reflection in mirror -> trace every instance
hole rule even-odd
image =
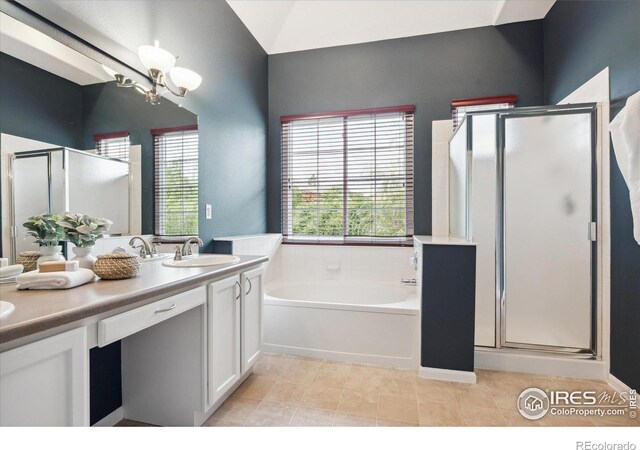
[[[108,68],[12,18],[0,12],[1,25],[0,54],[0,121],[2,164],[2,256],[11,258],[21,251],[32,248],[31,240],[24,240],[23,222],[31,215],[69,211],[108,218],[114,222],[109,234],[130,235],[151,235],[154,231],[154,141],[152,130],[185,127],[197,128],[197,116],[166,98],[157,105],[150,105],[136,89],[119,88]],[[13,169],[13,179],[9,177],[10,165]]]

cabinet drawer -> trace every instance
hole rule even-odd
[[[204,304],[206,300],[206,288],[203,286],[155,302],[103,320],[98,323],[98,346],[102,347],[119,340],[175,316],[197,306]]]

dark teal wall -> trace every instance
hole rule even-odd
[[[82,140],[82,90],[81,86],[0,52],[0,132],[24,137],[57,145],[79,148]]]
[[[547,103],[556,103],[606,67],[610,68],[611,119],[617,114],[628,96],[640,90],[640,3],[636,0],[628,1],[610,0],[583,2],[559,1],[552,8],[544,20],[545,66],[545,95]],[[631,387],[640,388],[640,332],[638,328],[640,321],[640,247],[633,238],[632,230],[633,224],[628,190],[612,152],[611,175],[611,373]]]
[[[496,27],[488,27],[346,46],[273,55],[269,55],[269,79],[268,226],[269,232],[279,232],[281,228],[280,116],[284,115],[411,104],[416,104],[415,124],[415,234],[431,234],[431,121],[451,118],[450,104],[453,98],[477,97],[512,93],[518,95],[520,106],[540,105],[543,101],[543,52],[542,21],[532,21]]]

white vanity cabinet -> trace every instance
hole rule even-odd
[[[240,287],[240,276],[236,275],[210,284],[208,286],[207,314],[208,326],[208,406],[212,405],[225,395],[234,384],[240,379],[241,373],[240,345],[241,333],[241,319],[240,302],[242,295]]]
[[[228,393],[253,365],[260,354],[262,346],[262,325],[263,279],[264,269],[261,267],[209,284],[208,291],[208,344],[209,378],[208,405],[212,406]]]
[[[88,398],[88,353],[86,327],[69,331],[0,353],[0,426],[85,426],[89,425]]]
[[[242,366],[241,370],[243,374],[251,368],[261,353],[263,338],[262,334],[263,302],[264,293],[263,289],[264,281],[264,268],[260,267],[241,274],[241,283],[243,290],[243,294],[241,298],[241,318],[242,346],[241,350],[242,362]]]

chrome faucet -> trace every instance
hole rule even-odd
[[[203,246],[203,242],[200,238],[196,236],[192,236],[187,239],[184,243],[181,250],[181,256],[191,256],[193,255],[191,245],[196,242],[198,246],[201,247]]]
[[[151,258],[155,254],[157,254],[157,249],[156,251],[154,243],[153,248],[149,246],[149,243],[140,236],[134,236],[129,242],[129,246],[139,250],[140,257],[144,259]],[[143,244],[134,246],[135,242],[139,240]]]

